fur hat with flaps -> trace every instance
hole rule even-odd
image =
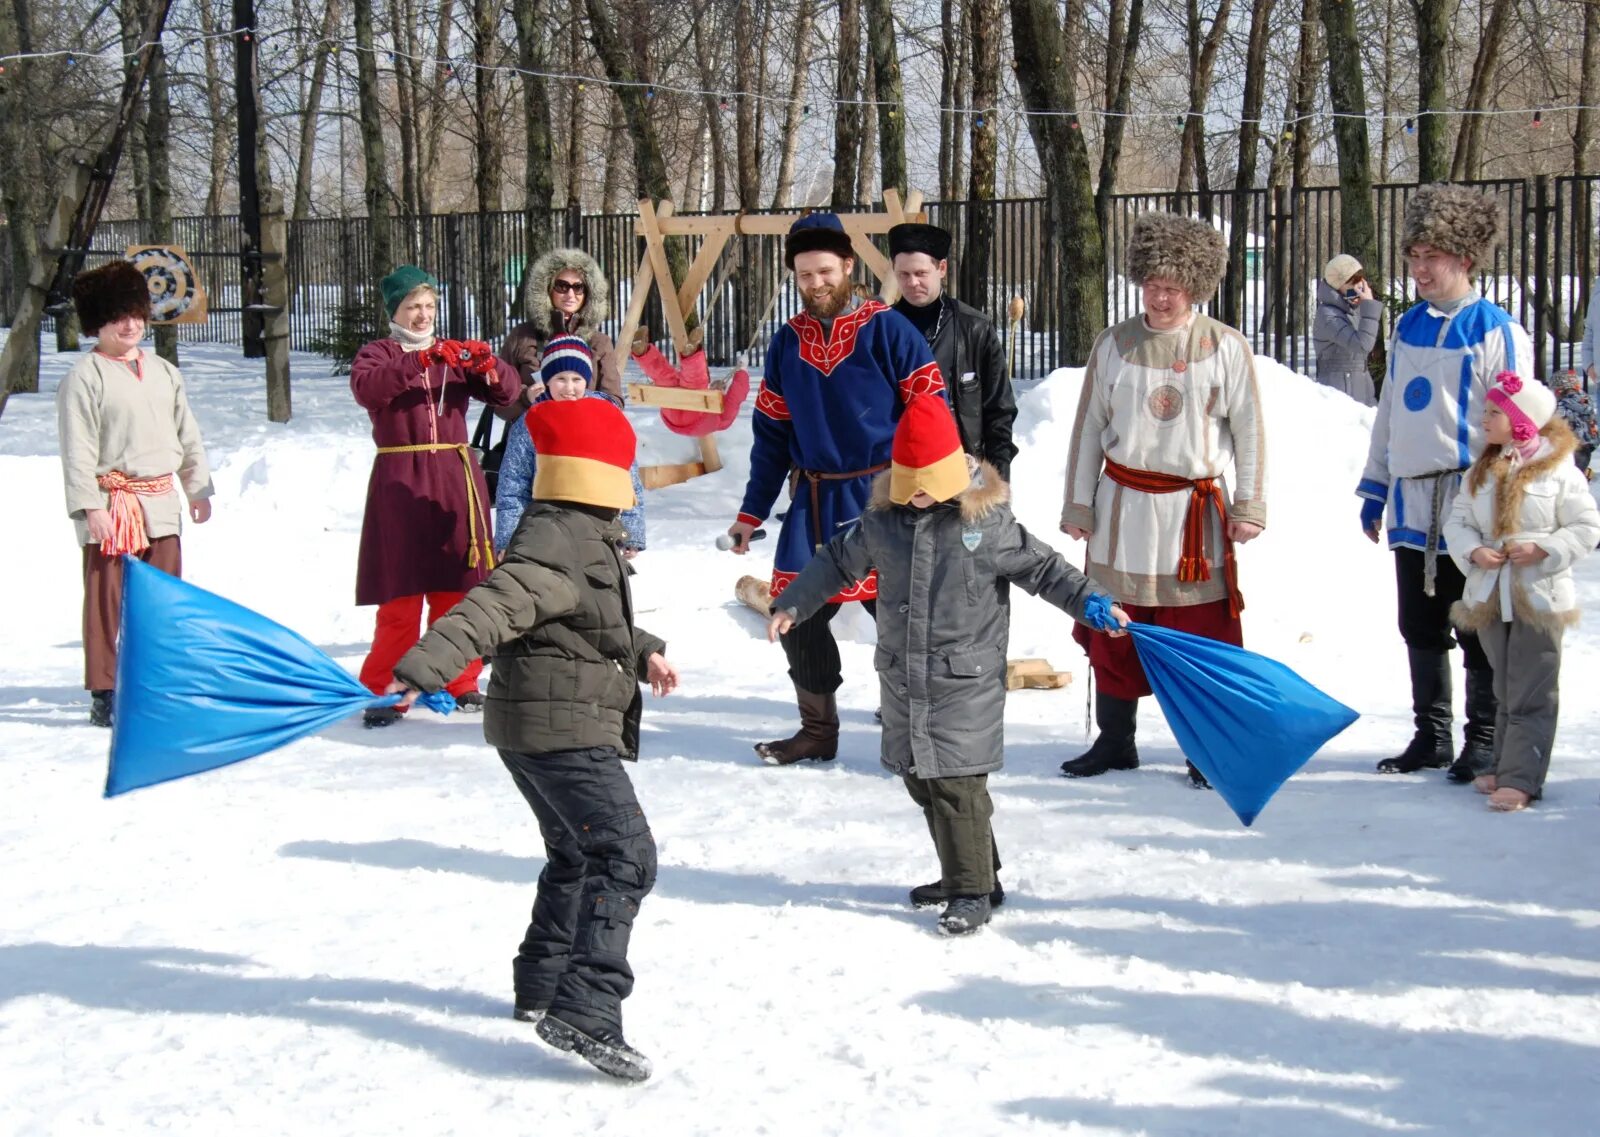
[[[919,490],[942,502],[951,500],[969,486],[971,475],[953,415],[943,398],[932,395],[914,395],[907,404],[897,425],[892,444],[889,495],[894,504],[907,505]]]
[[[1527,442],[1539,434],[1555,415],[1557,407],[1556,394],[1539,381],[1526,381],[1515,372],[1503,371],[1497,375],[1495,384],[1486,393],[1487,400],[1505,413],[1511,424],[1513,440]]]
[[[1130,279],[1140,285],[1154,279],[1168,280],[1182,287],[1195,303],[1205,303],[1213,297],[1227,268],[1227,249],[1221,233],[1209,223],[1158,211],[1140,213],[1133,223],[1127,251],[1127,272]]]
[[[623,412],[607,399],[585,398],[572,401],[547,401],[536,404],[525,417],[537,460],[531,495],[534,500],[565,501],[622,511],[636,505],[630,472],[636,453],[636,437]]]
[[[1452,255],[1470,259],[1474,271],[1488,263],[1500,240],[1502,232],[1502,211],[1492,198],[1476,190],[1460,185],[1432,184],[1421,188],[1413,194],[1406,206],[1401,248],[1404,253],[1419,245],[1426,245]]]
[[[819,251],[831,252],[843,258],[854,258],[856,254],[840,219],[836,213],[821,211],[806,214],[793,223],[785,241],[785,263],[787,268],[793,269],[796,256],[803,253]]]
[[[135,315],[148,323],[151,315],[151,297],[145,277],[131,262],[119,259],[77,275],[73,282],[73,298],[83,332],[92,336],[105,325],[127,315]]]

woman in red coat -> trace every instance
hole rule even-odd
[[[465,415],[469,397],[500,407],[517,397],[521,385],[516,370],[495,358],[486,343],[436,340],[434,333],[438,289],[436,278],[407,264],[384,277],[380,287],[390,318],[391,337],[362,346],[351,366],[351,388],[358,403],[369,412],[378,449],[368,487],[357,571],[356,603],[379,605],[373,644],[359,677],[373,693],[382,693],[392,681],[392,666],[419,638],[425,601],[429,625],[455,605],[466,591],[486,578],[494,562],[486,482],[468,443]],[[480,710],[483,700],[476,686],[482,662],[474,662],[447,688],[463,710]],[[388,726],[400,713],[386,708],[365,713],[367,727]]]

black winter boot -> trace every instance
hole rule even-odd
[[[944,904],[952,899],[945,891],[941,880],[915,887],[910,890],[910,901],[914,908],[925,908]],[[993,891],[989,894],[990,908],[998,908],[1004,904],[1006,893],[997,878]]]
[[[1061,773],[1068,777],[1092,777],[1111,770],[1127,770],[1137,768],[1139,764],[1135,743],[1138,700],[1121,699],[1095,691],[1095,716],[1099,734],[1087,752],[1061,764]]]
[[[1376,768],[1379,773],[1411,773],[1428,768],[1444,768],[1452,762],[1452,691],[1449,653],[1408,649],[1415,728],[1414,738],[1400,755],[1380,761]]]
[[[988,896],[951,897],[939,919],[938,929],[941,934],[948,936],[958,936],[967,935],[977,931],[990,922],[991,914],[991,904]]]
[[[1470,670],[1466,672],[1464,744],[1456,760],[1447,771],[1447,778],[1454,783],[1469,783],[1479,776],[1492,771],[1494,760],[1495,728],[1498,705],[1494,694],[1492,669]]]
[[[108,728],[112,726],[113,716],[114,693],[111,689],[91,690],[91,707],[89,717],[90,724],[95,726]]]
[[[620,1030],[600,1029],[586,1030],[567,1022],[553,1013],[547,1013],[535,1026],[539,1037],[558,1050],[574,1052],[603,1072],[622,1081],[641,1082],[648,1080],[652,1072],[651,1061],[627,1043]]]
[[[835,695],[811,692],[797,686],[796,695],[801,721],[801,729],[788,739],[755,744],[755,750],[767,765],[783,766],[809,759],[830,760],[836,758],[839,724]]]

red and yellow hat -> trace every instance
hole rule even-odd
[[[607,399],[587,398],[570,401],[548,401],[536,404],[525,417],[537,460],[531,495],[534,500],[568,501],[605,508],[626,509],[636,504],[629,470],[635,458],[636,437],[623,412]]]
[[[907,404],[897,426],[892,445],[889,496],[894,503],[905,506],[919,490],[940,501],[951,500],[970,485],[971,477],[954,418],[943,398],[932,395],[915,395]]]

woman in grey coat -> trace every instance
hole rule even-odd
[[[1317,289],[1317,304],[1313,330],[1316,352],[1318,382],[1341,391],[1367,406],[1376,406],[1373,378],[1367,368],[1367,360],[1381,331],[1382,302],[1375,299],[1359,260],[1347,254],[1340,254],[1329,260]]]
[[[891,468],[877,478],[869,505],[857,524],[822,548],[784,593],[768,627],[770,639],[811,615],[841,589],[878,571],[876,667],[880,675],[883,766],[903,778],[909,794],[922,807],[941,863],[941,884],[913,890],[913,904],[947,902],[938,927],[949,936],[975,931],[988,921],[998,888],[987,775],[1002,767],[1009,584],[1015,583],[1088,625],[1114,628],[1128,619],[1096,584],[1018,524],[1009,507],[1010,489],[988,462],[968,462],[948,406],[937,397],[914,397],[896,430]]]

